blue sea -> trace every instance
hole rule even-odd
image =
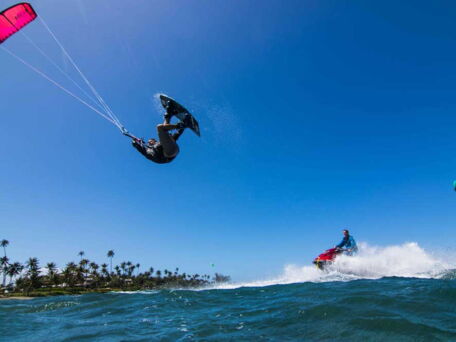
[[[367,253],[364,256],[342,259],[331,269],[324,273],[310,266],[288,266],[278,278],[244,283],[232,283],[204,289],[181,289],[129,292],[38,298],[30,300],[0,300],[0,341],[229,341],[456,341],[456,274],[454,270],[441,268],[435,258],[426,254],[414,244]],[[393,262],[398,254],[408,255],[410,251],[416,252],[411,259]]]
[[[115,293],[41,298],[25,301],[14,300],[0,301],[0,341],[215,341],[456,341],[456,281],[450,280],[400,278],[386,278],[376,280],[359,280],[343,282],[308,283],[196,291],[182,290],[168,290],[132,293]]]

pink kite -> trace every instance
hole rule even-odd
[[[26,3],[19,3],[1,12],[0,13],[0,44],[31,22],[38,16],[30,4]]]

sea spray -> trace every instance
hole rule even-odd
[[[412,242],[397,246],[377,247],[371,247],[366,244],[361,244],[360,253],[354,257],[342,256],[335,261],[333,269],[343,274],[352,274],[359,278],[368,279],[375,279],[383,277],[404,277],[427,278],[434,278],[439,277],[442,273],[452,268],[449,264],[432,256],[423,249],[416,243]]]
[[[28,301],[0,300],[0,342],[49,341],[49,336],[57,341],[156,341],[194,340],[199,341],[291,341],[456,341],[456,292],[455,271],[447,271],[453,267],[433,256],[415,243],[406,243],[397,246],[377,247],[361,244],[359,254],[354,257],[341,257],[326,271],[320,271],[309,261],[307,266],[287,265],[281,275],[273,279],[237,284],[219,284],[217,289],[169,289],[146,291],[129,291],[40,298]]]
[[[339,255],[334,264],[329,267],[324,271],[318,270],[315,266],[307,265],[302,266],[294,265],[286,265],[282,274],[271,279],[241,283],[223,284],[218,285],[217,288],[222,289],[231,289],[239,287],[248,287],[265,286],[306,282],[319,282],[348,281],[362,279],[377,279],[385,277],[442,278],[455,267],[455,266],[433,256],[422,248],[416,242],[409,242],[401,245],[395,245],[383,247],[371,246],[366,243],[359,243],[359,253],[354,256]]]

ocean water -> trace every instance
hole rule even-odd
[[[456,341],[456,275],[452,265],[431,256],[414,243],[378,249],[365,247],[358,257],[340,258],[331,270],[323,273],[310,266],[289,266],[275,279],[269,279],[248,283],[230,284],[206,289],[145,291],[41,298],[26,301],[12,300],[0,300],[0,341],[261,341]],[[415,256],[398,262],[397,255],[411,255]]]

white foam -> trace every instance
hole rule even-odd
[[[221,284],[215,287],[219,289],[231,289],[241,287],[256,287],[304,282],[314,282],[347,281],[361,279],[378,279],[384,277],[440,278],[450,270],[456,267],[448,263],[433,256],[422,248],[415,242],[411,242],[400,245],[396,245],[384,247],[374,247],[364,243],[359,243],[359,253],[355,256],[340,256],[336,259],[335,263],[324,271],[320,271],[314,265],[308,266],[286,265],[282,274],[276,278],[243,283]]]
[[[113,294],[144,294],[151,295],[156,294],[161,292],[158,290],[143,290],[127,291],[123,290],[125,291],[113,291],[108,293]]]

